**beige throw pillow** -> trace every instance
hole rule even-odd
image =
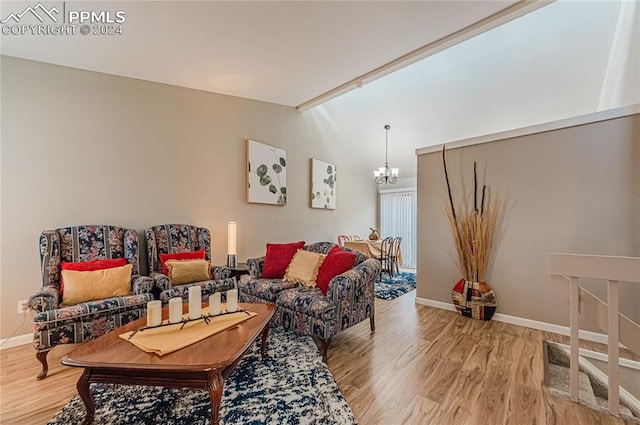
[[[65,286],[63,298],[64,305],[71,305],[89,301],[129,295],[131,294],[131,284],[132,264],[113,268],[89,271],[62,270],[62,276]]]
[[[319,268],[326,257],[326,255],[301,249],[299,249],[292,259],[287,269],[284,277],[284,281],[299,283],[305,286],[311,287],[315,287]]]
[[[169,260],[165,263],[168,269],[168,275],[173,285],[177,285],[205,281],[211,279],[209,262],[207,260],[199,259],[193,260]]]

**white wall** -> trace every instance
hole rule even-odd
[[[82,224],[112,224],[141,230],[148,226],[165,223],[187,223],[207,227],[211,230],[213,263],[222,264],[226,258],[226,222],[238,222],[238,255],[240,261],[263,254],[266,242],[335,240],[337,234],[343,233],[367,235],[376,222],[377,188],[362,160],[323,117],[278,105],[11,58],[2,57],[1,232],[1,339],[16,330],[19,335],[30,332],[30,322],[21,327],[22,319],[16,312],[17,301],[28,297],[41,286],[37,238],[43,229]],[[246,203],[245,144],[247,138],[287,149],[288,204],[283,207]],[[337,210],[310,209],[310,161],[312,157],[338,165]]]
[[[640,256],[640,118],[640,113],[631,116],[447,150],[448,168],[458,205],[465,195],[473,192],[473,160],[477,161],[480,181],[489,186],[492,193],[500,193],[505,200],[493,257],[490,263],[488,282],[495,289],[498,299],[498,312],[523,318],[568,326],[568,299],[564,297],[566,285],[562,278],[551,280],[549,273],[549,254],[553,252],[604,255]],[[440,151],[418,156],[418,252],[417,297],[451,303],[451,289],[461,276],[455,265],[455,249],[444,211],[447,196]],[[621,288],[621,311],[640,323],[640,285],[622,283]],[[587,282],[588,286],[606,299],[606,291]]]

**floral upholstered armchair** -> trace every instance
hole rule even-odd
[[[145,229],[145,235],[147,246],[147,256],[150,275],[159,287],[164,288],[159,298],[166,304],[171,297],[180,297],[188,301],[188,286],[199,285],[202,290],[202,299],[206,301],[210,295],[216,292],[224,292],[235,287],[235,279],[231,278],[231,270],[225,266],[210,266],[209,277],[199,281],[180,284],[171,281],[167,273],[163,273],[163,266],[162,259],[166,258],[166,254],[184,254],[201,252],[206,260],[211,261],[211,237],[208,229],[184,224],[164,224]]]
[[[43,231],[40,237],[40,256],[42,276],[42,288],[28,299],[28,307],[35,312],[32,323],[34,329],[33,344],[37,351],[36,356],[42,365],[42,370],[37,379],[44,379],[48,373],[47,353],[58,344],[80,343],[103,335],[116,328],[146,315],[146,303],[154,298],[150,293],[154,282],[151,278],[139,275],[139,261],[138,236],[135,230],[105,225],[84,225]],[[124,286],[117,296],[77,302],[72,301],[71,282],[67,282],[68,296],[63,293],[62,268],[70,264],[83,266],[103,262],[109,259],[122,263]],[[95,280],[93,275],[83,274],[94,289],[104,289],[98,287],[105,281]]]

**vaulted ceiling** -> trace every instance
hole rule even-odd
[[[448,1],[388,2],[292,1],[140,1],[112,2],[66,2],[66,10],[124,11],[123,35],[101,36],[2,36],[2,54],[89,70],[187,87],[292,106],[296,106],[337,86],[409,52],[468,26],[509,6],[514,0],[504,1]],[[22,10],[31,3],[2,1],[2,16]],[[47,7],[63,2],[46,2]],[[64,5],[59,5],[60,15]]]
[[[466,38],[512,19],[509,10],[524,10],[528,2],[471,0],[467,1],[232,1],[44,2],[48,5],[60,3],[59,10],[123,10],[126,15],[122,35],[50,36],[2,35],[1,54],[10,56],[293,106],[300,105],[406,55],[419,52],[407,61],[417,63],[380,79],[376,75],[366,81],[364,86],[302,113],[327,115],[358,150],[369,167],[379,167],[384,160],[384,124],[390,124],[390,165],[401,167],[401,176],[415,176],[415,149],[455,138],[468,137],[478,131],[495,130],[495,126],[482,126],[482,111],[495,95],[500,103],[526,101],[521,96],[535,96],[537,81],[532,85],[517,78],[520,72],[529,75],[528,64],[536,66],[550,54],[537,54],[546,44],[557,45],[557,29],[536,18],[530,21],[524,32],[511,36],[500,33],[473,45],[474,39],[438,53],[444,47],[452,46]],[[590,10],[587,17],[562,21],[561,35],[580,49],[582,32],[575,33],[576,28],[602,13],[608,21],[606,32],[615,28],[616,7],[580,7]],[[579,52],[578,61],[587,68],[587,78],[600,79],[602,56],[608,53],[607,39],[599,42],[596,36],[593,46]],[[494,94],[495,82],[485,83],[477,78],[487,73],[507,82],[512,89]],[[1,18],[22,10],[31,3],[2,1]],[[516,64],[510,63],[510,55],[532,48],[530,55]],[[557,69],[568,60],[559,49],[551,50],[551,55],[559,54]],[[498,47],[497,53],[478,50],[492,45]],[[544,78],[550,77],[549,67],[540,70]],[[596,56],[597,65],[588,63],[588,55]],[[576,89],[575,79],[561,78]],[[521,120],[507,120],[506,125],[518,124]],[[525,17],[543,13],[547,6]],[[527,85],[534,90],[522,90],[519,84]],[[443,119],[452,128],[442,129]],[[535,9],[550,2],[536,2]],[[402,68],[402,62],[386,71]]]

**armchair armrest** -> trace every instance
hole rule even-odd
[[[260,278],[262,271],[264,263],[264,255],[263,257],[246,259],[247,269],[249,270],[250,276],[254,279]]]
[[[171,283],[169,277],[166,275],[156,271],[152,271],[154,272],[151,272],[150,277],[151,278],[155,281],[156,286],[158,286],[162,291],[166,290],[171,289]]]
[[[373,284],[376,278],[380,274],[381,264],[377,259],[370,258],[357,265],[351,269],[333,278],[328,285],[327,298],[337,304],[348,294],[353,292],[358,288],[365,285],[371,285],[371,290],[373,295]]]
[[[210,269],[211,275],[213,280],[220,280],[225,279],[230,277],[232,272],[230,268],[226,266],[214,266],[212,265]]]
[[[42,287],[38,292],[30,297],[27,301],[28,308],[35,312],[42,312],[52,310],[59,308],[60,300],[58,289],[52,285],[48,285]]]
[[[132,277],[131,284],[133,293],[137,295],[141,294],[150,293],[154,285],[155,281],[153,278],[145,276],[134,275]]]

